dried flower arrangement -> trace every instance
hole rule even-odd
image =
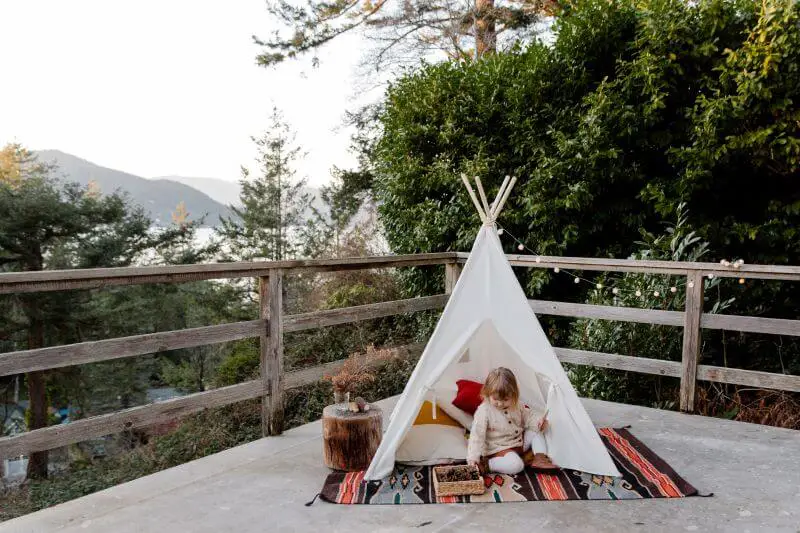
[[[340,392],[351,392],[359,385],[375,381],[375,366],[379,363],[387,361],[395,358],[395,354],[393,350],[385,348],[377,348],[373,345],[369,345],[364,352],[358,352],[351,354],[340,368],[337,373],[330,375],[325,375],[324,379],[331,382],[335,391]]]
[[[330,381],[333,386],[334,403],[346,403],[350,402],[350,393],[359,385],[375,382],[375,368],[378,364],[395,358],[395,351],[387,348],[377,348],[373,345],[369,345],[363,352],[356,352],[351,354],[335,374],[327,374],[323,379]]]

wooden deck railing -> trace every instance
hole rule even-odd
[[[261,397],[263,435],[278,435],[283,429],[283,391],[315,382],[343,364],[339,361],[300,370],[283,371],[284,333],[348,323],[444,307],[469,254],[439,253],[429,254],[326,260],[313,260],[52,271],[0,274],[0,294],[58,291],[124,285],[180,282],[247,277],[259,277],[260,317],[256,320],[12,352],[0,354],[0,377],[250,338],[260,338],[260,379],[71,422],[0,439],[0,459],[55,448],[97,437],[172,420],[203,410]],[[703,282],[707,275],[799,281],[800,267],[786,266],[745,265],[735,270],[717,264],[508,255],[511,265],[532,268],[568,268],[578,270],[651,273],[684,276],[695,283],[690,289],[687,282],[686,310],[681,312],[534,300],[529,301],[536,314],[633,322],[684,327],[684,338],[681,361],[667,361],[556,347],[558,358],[564,362],[676,377],[681,379],[680,408],[687,412],[693,412],[696,380],[702,380],[800,392],[800,376],[698,365],[701,328],[800,336],[800,320],[790,320],[702,313]],[[445,264],[445,294],[293,315],[283,313],[282,284],[286,272],[303,271],[319,272]],[[402,353],[418,353],[424,345],[418,344],[395,349]]]

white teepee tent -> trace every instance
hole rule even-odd
[[[441,403],[453,397],[457,379],[466,379],[482,382],[491,369],[501,366],[511,369],[517,377],[522,400],[542,411],[549,409],[550,428],[544,433],[548,453],[554,462],[562,467],[603,475],[620,476],[556,356],[505,256],[494,223],[516,180],[506,178],[494,203],[489,205],[480,181],[476,176],[480,202],[466,177],[461,176],[483,221],[468,260],[437,325],[393,412],[382,441],[365,475],[366,480],[382,479],[392,472],[398,451],[426,399]],[[413,457],[414,461],[423,462],[437,459],[433,457]]]

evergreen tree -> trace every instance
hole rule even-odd
[[[259,258],[278,261],[295,257],[302,248],[298,238],[306,224],[312,198],[305,188],[306,180],[296,178],[295,164],[303,155],[300,148],[294,145],[295,137],[279,111],[274,107],[271,119],[270,129],[261,136],[252,138],[257,148],[257,174],[253,175],[249,168],[242,166],[241,191],[241,207],[231,206],[234,216],[222,219],[218,234],[224,239],[226,248],[224,253],[227,259],[244,260]]]
[[[151,230],[151,221],[140,207],[131,206],[127,197],[116,193],[107,195],[54,179],[54,167],[40,163],[31,152],[19,145],[8,145],[0,153],[0,271],[7,272],[75,268],[118,267],[158,260],[168,253],[174,261],[196,258],[196,254],[187,250],[193,236],[194,225],[177,226],[158,231]],[[107,308],[97,301],[97,294],[111,295],[90,291],[62,291],[47,293],[18,294],[0,298],[4,319],[0,333],[4,349],[17,350],[72,343],[107,337],[116,316],[124,323],[128,334],[150,316],[159,320],[150,300],[148,305],[140,305],[141,314],[126,315],[122,306]],[[26,377],[27,393],[30,399],[29,430],[48,426],[48,409],[51,401],[71,401],[76,389],[68,384],[82,383],[80,366],[56,371],[29,373]],[[29,461],[29,477],[47,477],[47,451],[31,454]],[[144,364],[136,358],[113,362],[136,374],[134,366]],[[132,387],[116,381],[114,387],[120,396]],[[134,307],[139,300],[122,297],[118,302]],[[115,372],[111,375],[116,378],[125,373]]]
[[[256,57],[259,65],[270,66],[319,48],[341,35],[360,29],[373,45],[366,55],[366,62],[379,71],[398,63],[416,64],[433,53],[444,53],[450,60],[473,60],[494,53],[503,39],[509,44],[531,36],[534,24],[544,16],[552,16],[560,10],[560,2],[556,0],[472,0],[468,2],[419,0],[392,1],[388,0],[348,0],[332,2],[325,0],[307,0],[302,7],[284,0],[271,0],[268,4],[269,12],[289,27],[285,35],[277,30],[270,39],[253,38],[265,50]]]
[[[342,246],[343,234],[368,196],[367,190],[372,177],[370,173],[363,171],[343,170],[334,168],[332,174],[332,182],[322,187],[320,196],[326,207],[326,212],[318,214],[321,224],[325,229],[326,238],[332,249],[332,256],[339,257]]]

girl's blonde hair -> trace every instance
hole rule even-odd
[[[491,397],[504,401],[510,400],[514,405],[519,401],[519,390],[516,378],[512,371],[503,367],[498,367],[489,373],[481,390],[481,396],[485,399]]]

